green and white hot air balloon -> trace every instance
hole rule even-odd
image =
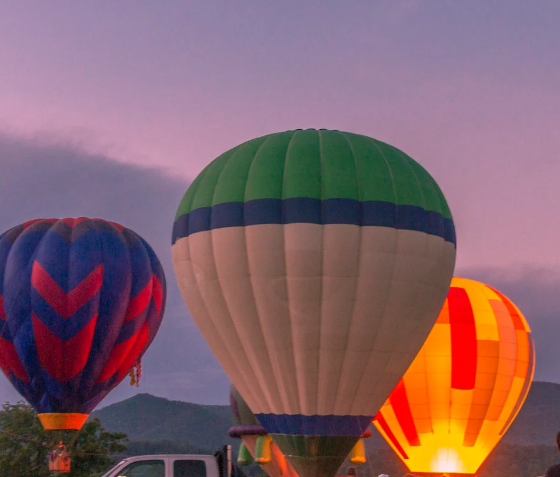
[[[296,130],[259,137],[227,151],[207,166],[189,187],[180,204],[174,224],[172,253],[178,284],[192,316],[221,365],[257,417],[301,477],[332,477],[416,356],[436,320],[447,293],[454,268],[456,249],[454,225],[446,200],[433,178],[416,162],[397,148],[365,136],[330,130]]]

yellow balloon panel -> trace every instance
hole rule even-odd
[[[518,308],[505,296],[488,286],[468,279],[453,278],[448,296],[432,331],[418,355],[374,420],[374,424],[411,471],[431,473],[475,473],[506,431],[519,411],[527,395],[534,374],[534,348],[529,326]]]

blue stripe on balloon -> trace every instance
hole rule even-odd
[[[323,200],[308,198],[292,198],[284,200],[274,199],[261,199],[244,202],[230,202],[193,210],[190,214],[184,214],[175,221],[173,229],[172,244],[179,239],[199,232],[222,228],[269,224],[314,223],[312,224],[347,224],[361,226],[376,226],[423,232],[436,236],[456,245],[455,229],[452,220],[443,217],[440,213],[426,210],[418,206],[400,205],[383,201],[359,201],[351,199],[331,199]]]
[[[280,223],[286,224],[297,223],[307,223],[322,224],[322,204],[320,200],[309,198],[291,198],[284,201],[281,203],[282,217]],[[252,200],[245,205],[249,209],[255,206]]]
[[[271,434],[299,435],[312,436],[361,436],[372,422],[372,416],[326,415],[301,415],[255,414],[256,417],[263,427]]]
[[[456,245],[456,233],[455,228],[453,222],[449,219],[445,219],[444,222],[444,234],[445,240],[450,242]]]

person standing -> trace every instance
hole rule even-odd
[[[556,464],[556,465],[549,467],[546,473],[546,477],[560,477],[560,464]],[[560,452],[560,432],[558,432],[556,436],[556,444]]]

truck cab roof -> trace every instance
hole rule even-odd
[[[131,456],[122,460],[102,477],[245,477],[242,471],[231,462],[231,446],[228,445],[213,455],[199,454],[162,454]]]
[[[187,454],[157,454],[155,455],[144,455],[128,457],[122,460],[106,473],[102,477],[211,477],[221,477],[216,457],[209,455]]]

